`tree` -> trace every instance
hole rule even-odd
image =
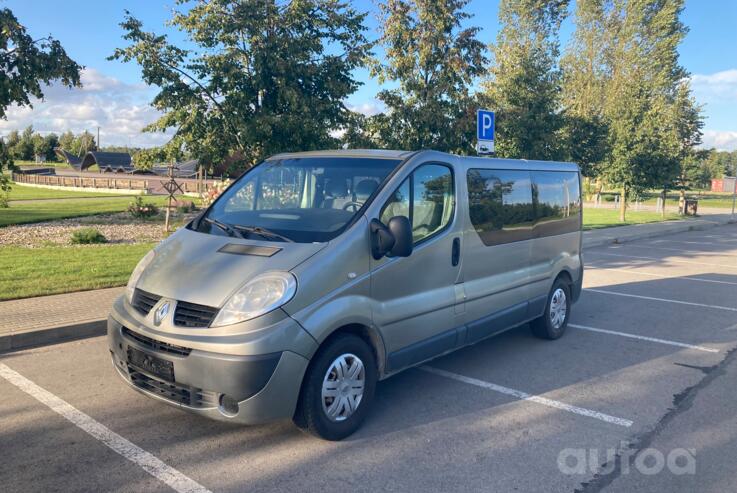
[[[703,120],[700,107],[691,95],[690,85],[687,79],[682,79],[678,85],[676,95],[672,105],[671,118],[670,124],[672,132],[676,134],[678,139],[676,151],[674,157],[678,162],[677,174],[672,184],[680,191],[680,204],[683,205],[685,198],[685,192],[695,184],[703,183],[702,163],[704,159],[704,152],[696,149],[701,143]]]
[[[29,125],[29,126],[25,128],[18,139],[9,150],[13,159],[27,161],[33,159],[33,149],[34,151],[33,142],[34,132],[33,127]]]
[[[606,81],[605,49],[607,32],[604,16],[604,0],[576,0],[575,31],[562,59],[561,66],[563,74],[561,99],[563,119],[563,140],[567,157],[580,165],[583,176],[591,178],[598,176],[598,166],[607,154],[607,136],[608,128],[604,115],[604,89]]]
[[[609,143],[612,149],[602,173],[608,182],[621,187],[620,220],[625,220],[627,198],[641,194],[645,189],[655,187],[664,189],[677,180],[684,154],[684,146],[690,147],[694,136],[685,137],[680,126],[687,125],[692,132],[694,127],[685,120],[691,118],[693,112],[678,108],[691,100],[688,86],[680,97],[678,92],[683,90],[682,82],[688,74],[679,63],[677,48],[687,31],[679,19],[683,6],[683,0],[613,0],[608,9],[606,21],[610,35],[606,58],[608,77],[605,90],[605,116],[609,125]]]
[[[241,165],[251,165],[276,152],[323,148],[338,144],[330,132],[342,127],[350,116],[343,100],[361,84],[353,78],[352,71],[363,64],[370,47],[365,37],[364,14],[353,9],[349,3],[333,0],[214,0],[210,1],[198,0],[185,12],[176,12],[169,24],[190,37],[193,48],[185,49],[171,44],[166,36],[144,31],[140,21],[128,13],[122,25],[129,46],[117,49],[111,57],[126,62],[135,61],[142,67],[143,81],[161,88],[152,105],[166,114],[144,130],[161,131],[172,128],[190,153],[204,161],[219,162],[234,154],[241,157]]]
[[[58,41],[50,37],[46,37],[34,40],[26,31],[25,27],[20,24],[10,9],[5,8],[0,10],[0,117],[5,118],[7,106],[14,104],[21,106],[31,105],[30,95],[38,99],[43,99],[42,83],[47,85],[56,80],[60,81],[66,87],[80,86],[80,72],[82,68],[68,56]]]
[[[560,111],[561,72],[558,66],[559,48],[558,37],[561,23],[567,12],[568,0],[501,0],[499,6],[499,19],[501,26],[496,43],[493,47],[494,61],[490,71],[490,77],[484,84],[484,94],[490,107],[497,111],[495,154],[504,157],[534,159],[560,159],[564,153],[560,132],[563,126],[563,117]]]
[[[37,133],[32,136],[33,158],[44,156],[44,159],[47,155],[49,150],[47,146],[47,143],[43,136]]]
[[[56,161],[56,157],[55,150],[59,145],[58,136],[54,133],[49,133],[44,137],[46,153],[46,159],[49,161]]]
[[[75,137],[72,147],[74,150],[73,152],[79,157],[83,157],[86,153],[92,151],[96,151],[97,149],[95,138],[92,134],[85,130],[85,131]]]
[[[461,28],[462,21],[472,17],[463,10],[470,0],[388,0],[379,4],[382,32],[380,42],[385,52],[385,63],[373,63],[372,74],[379,77],[380,84],[389,81],[398,83],[398,89],[384,89],[377,95],[389,111],[368,119],[368,130],[361,135],[377,137],[379,146],[403,149],[417,149],[428,148],[465,154],[472,150],[475,133],[475,112],[477,105],[470,91],[477,78],[482,75],[486,63],[485,46],[476,38],[480,29],[476,27]]]
[[[74,149],[75,137],[72,131],[68,131],[63,133],[59,136],[58,143],[58,147],[68,152],[73,153],[77,153]]]
[[[80,86],[80,72],[82,67],[70,58],[57,40],[47,37],[34,40],[26,31],[25,27],[20,24],[10,9],[0,9],[0,118],[5,118],[7,107],[13,104],[20,106],[31,106],[31,96],[39,99],[43,98],[42,84],[48,85],[53,81],[59,81],[66,87]],[[10,149],[3,143],[0,153],[0,188],[5,189],[9,187],[7,178],[2,172],[3,168],[13,166]]]

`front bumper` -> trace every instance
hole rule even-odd
[[[254,424],[292,417],[296,406],[302,379],[308,364],[313,349],[309,340],[298,337],[294,347],[269,348],[265,354],[249,354],[249,342],[234,343],[233,347],[246,354],[229,354],[196,348],[197,344],[182,337],[165,336],[136,322],[126,309],[127,304],[119,299],[108,319],[108,341],[113,364],[120,376],[137,391],[171,405],[215,419]],[[138,350],[157,359],[170,362],[173,369],[173,379],[164,378],[130,362],[129,349]],[[294,321],[287,316],[268,331],[305,331]],[[230,402],[238,402],[237,412],[233,412],[231,407],[221,405],[223,396],[227,396]],[[256,348],[264,350],[262,337]],[[286,339],[283,335],[276,340]]]

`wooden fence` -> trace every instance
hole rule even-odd
[[[144,178],[138,178],[114,176],[102,176],[98,177],[82,176],[73,176],[19,172],[13,171],[12,180],[17,183],[67,187],[90,188],[121,190],[146,190],[150,193],[164,193],[163,183],[167,181],[167,177],[152,176]],[[214,180],[176,179],[185,193],[199,193],[208,189],[214,184]]]
[[[11,179],[17,183],[22,183],[42,185],[71,187],[90,188],[122,189],[129,190],[147,190],[149,187],[149,180],[143,179],[113,177],[81,177],[57,175],[31,174],[13,172]]]

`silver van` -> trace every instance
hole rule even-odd
[[[554,340],[563,334],[582,285],[580,176],[576,164],[456,156],[432,151],[411,152],[347,150],[276,155],[242,175],[209,208],[146,255],[133,272],[124,295],[115,302],[108,321],[108,339],[114,367],[126,382],[146,395],[208,417],[251,424],[287,417],[319,437],[336,441],[356,431],[368,413],[378,380],[433,358],[528,322],[536,336]]]

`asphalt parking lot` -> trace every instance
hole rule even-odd
[[[104,337],[0,355],[0,490],[5,491],[223,491],[615,491],[729,491],[737,481],[734,463],[737,449],[737,225],[586,250],[585,290],[574,308],[568,333],[556,342],[537,340],[525,325],[379,383],[375,407],[363,429],[340,443],[322,442],[295,429],[290,422],[247,428],[203,419],[146,398],[127,387],[112,370]]]

